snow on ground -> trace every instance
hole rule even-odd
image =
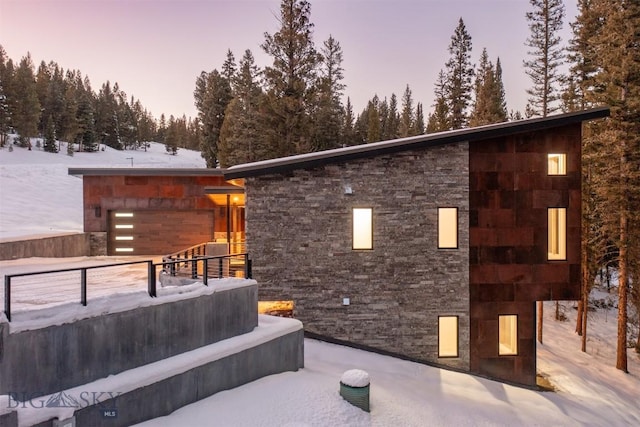
[[[163,144],[151,143],[146,152],[142,149],[120,151],[107,147],[102,151],[91,153],[78,152],[71,156],[66,155],[66,143],[62,143],[61,153],[48,153],[36,147],[36,139],[32,139],[32,150],[15,146],[11,152],[6,146],[0,150],[0,234],[0,240],[33,235],[56,234],[63,232],[82,232],[83,227],[82,206],[82,178],[68,175],[68,167],[112,167],[116,168],[129,167],[157,167],[203,168],[207,165],[199,152],[182,149],[174,156],[167,153]]]
[[[305,339],[305,368],[298,371],[270,376],[238,388],[220,393],[178,410],[171,415],[146,422],[143,426],[387,426],[391,425],[406,426],[551,426],[640,426],[640,409],[636,403],[640,392],[640,365],[637,353],[629,350],[629,375],[615,369],[616,308],[600,308],[589,313],[587,354],[580,352],[580,337],[574,333],[576,313],[571,302],[561,303],[568,320],[563,322],[553,320],[553,302],[548,302],[545,311],[544,345],[538,345],[538,369],[556,388],[557,392],[539,392],[506,385],[470,375],[448,371],[349,348]],[[13,152],[0,148],[0,238],[46,233],[82,230],[82,200],[81,179],[67,175],[67,167],[128,167],[127,157],[134,157],[134,166],[170,167],[181,162],[179,167],[204,167],[200,154],[180,150],[177,157],[165,154],[163,145],[153,144],[148,154],[141,151],[78,153],[73,157],[15,148]],[[102,296],[111,292],[144,292],[146,286],[140,270],[126,268],[116,274],[123,284],[95,284],[89,288],[89,305],[85,309],[78,303],[79,287],[74,278],[57,277],[44,283],[17,284],[13,295],[21,300],[21,310],[72,301],[58,309],[81,312],[101,307]],[[344,372],[351,369],[361,369],[369,373],[371,384],[371,413],[367,413],[349,404],[339,396],[339,382]],[[46,259],[35,258],[0,262],[0,273],[7,274],[127,260],[132,258],[102,258]],[[44,295],[45,291],[66,296],[52,303]],[[601,292],[595,295],[600,299],[609,298],[615,302],[615,296]],[[57,307],[47,307],[41,312],[55,311]]]

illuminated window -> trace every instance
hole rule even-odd
[[[116,224],[115,227],[117,229],[132,229],[134,228],[132,224]]]
[[[117,241],[130,241],[134,240],[133,236],[116,236],[115,239]]]
[[[133,252],[134,250],[133,248],[127,247],[117,247],[119,248],[115,248],[115,252]]]
[[[548,260],[566,260],[566,208],[548,208]]]
[[[438,316],[438,357],[458,357],[458,316]]]
[[[458,248],[458,208],[438,208],[438,248]]]
[[[517,355],[517,315],[499,315],[499,355]]]
[[[122,217],[130,218],[134,216],[135,215],[131,212],[117,212],[116,214],[115,212],[115,217],[117,217],[124,218]]]
[[[566,175],[566,154],[548,154],[548,175]]]
[[[353,249],[372,249],[372,236],[373,232],[372,221],[372,208],[353,208]]]

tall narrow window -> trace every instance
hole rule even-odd
[[[567,171],[566,170],[566,154],[548,154],[548,175],[566,175]]]
[[[438,208],[438,248],[458,248],[458,208]]]
[[[353,249],[373,249],[373,239],[372,208],[353,208]]]
[[[438,357],[458,357],[458,316],[438,316]]]
[[[517,315],[499,315],[499,355],[517,355]]]
[[[566,208],[548,208],[548,260],[566,260]]]

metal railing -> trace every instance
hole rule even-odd
[[[165,267],[180,263],[186,263],[191,265],[191,278],[196,279],[202,277],[203,285],[208,286],[209,279],[220,279],[228,277],[251,278],[251,261],[247,252],[241,254],[210,256],[195,256],[189,259],[172,260],[155,263],[151,260],[108,264],[34,272],[5,275],[4,280],[4,312],[7,319],[11,323],[11,300],[12,278],[21,277],[80,271],[80,302],[83,306],[87,306],[87,271],[91,270],[140,264],[147,264],[147,291],[150,297],[157,297],[157,268],[162,267],[163,272],[171,271]]]

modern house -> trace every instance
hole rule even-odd
[[[246,242],[253,261],[253,277],[259,282],[259,300],[292,301],[294,316],[303,322],[306,331],[321,336],[519,384],[536,385],[535,305],[537,301],[578,299],[581,280],[581,148],[582,122],[609,116],[607,107],[585,111],[374,143],[235,166],[223,172],[227,180],[243,179],[246,197]]]

